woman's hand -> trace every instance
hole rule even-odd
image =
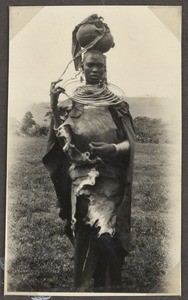
[[[101,142],[91,142],[89,145],[91,153],[102,158],[106,158],[113,157],[116,155],[116,149],[115,145]]]
[[[64,93],[65,90],[62,87],[58,86],[56,88],[56,84],[62,81],[62,79],[60,79],[51,83],[50,92],[50,96],[51,100],[50,102],[52,110],[57,108],[58,99],[60,94],[63,93]]]

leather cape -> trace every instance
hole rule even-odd
[[[116,221],[116,232],[126,253],[129,253],[130,241],[131,217],[131,195],[133,175],[134,144],[134,127],[132,118],[129,109],[129,105],[125,102],[121,102],[121,103],[113,106],[109,106],[109,110],[114,121],[119,131],[122,132],[124,137],[129,140],[130,146],[129,160],[127,165],[127,159],[126,162],[127,175],[125,181],[124,195],[121,203],[117,210]],[[66,155],[63,151],[55,134],[54,127],[53,117],[52,117],[50,126],[46,152],[42,160],[49,173],[51,179],[54,185],[60,208],[60,217],[71,222],[71,180],[68,174],[68,170],[70,165],[69,161]],[[71,105],[71,100],[65,100],[60,109],[60,114],[63,115],[67,112],[67,108]],[[78,115],[78,110],[74,111],[74,104],[72,109],[69,113],[69,117],[76,117],[76,112]]]

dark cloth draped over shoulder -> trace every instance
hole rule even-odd
[[[55,133],[53,117],[51,117],[51,122],[49,128],[49,132],[48,136],[46,152],[42,159],[45,166],[49,173],[51,179],[54,185],[54,186],[58,200],[58,206],[62,209],[61,214],[61,218],[64,219],[71,220],[71,199],[70,201],[71,193],[71,180],[68,174],[69,163],[66,154],[63,152],[62,147],[59,143]],[[68,105],[70,105],[72,101],[65,101],[64,107],[61,107],[60,114],[64,116],[67,111]]]

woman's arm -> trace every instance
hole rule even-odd
[[[61,124],[62,123],[58,109],[58,107],[57,107],[59,95],[62,93],[64,93],[65,90],[61,87],[60,86],[56,87],[56,84],[60,82],[62,80],[59,80],[51,83],[50,94],[50,103],[52,111],[53,118],[54,122],[54,128],[58,128]]]
[[[100,142],[91,142],[89,145],[90,149],[93,154],[102,158],[108,157],[115,157],[118,155],[125,155],[128,153],[130,146],[130,144],[128,140],[126,140],[122,142],[117,144],[111,144]]]

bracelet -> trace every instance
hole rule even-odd
[[[115,146],[116,150],[116,154],[122,153],[126,151],[127,150],[129,150],[130,146],[130,144],[128,140],[125,141],[118,144],[112,144]]]

